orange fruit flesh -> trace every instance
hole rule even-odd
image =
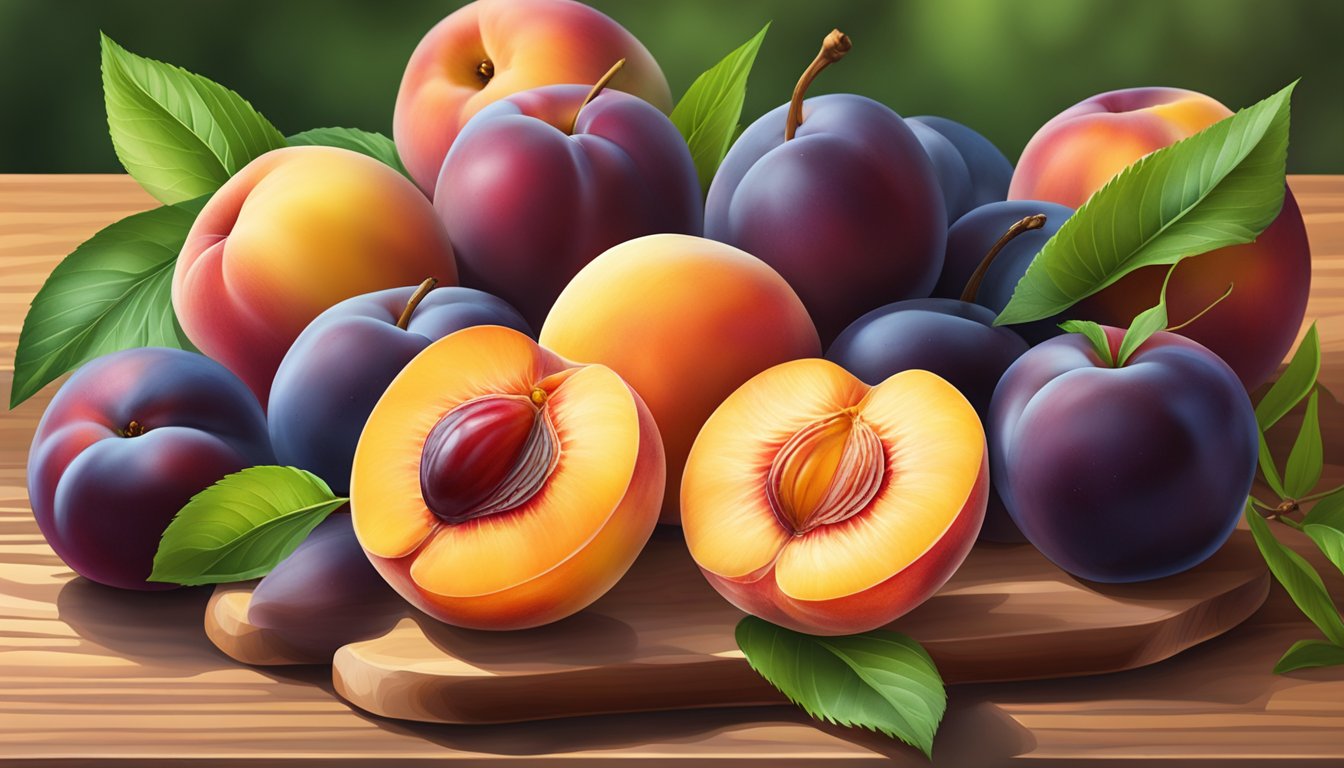
[[[979,419],[961,394],[943,379],[924,371],[901,372],[871,389],[828,360],[811,359],[782,364],[753,378],[721,405],[696,439],[682,484],[682,522],[690,551],[702,569],[723,579],[744,584],[770,578],[783,597],[799,601],[828,601],[864,592],[885,582],[917,562],[944,537],[970,500],[983,471],[985,442]],[[845,441],[832,436],[818,443],[817,455],[798,465],[810,478],[770,472],[785,445],[800,432],[848,413],[880,440],[881,480],[862,506],[816,526],[794,525],[770,498],[782,496],[770,483],[785,478],[790,485],[783,493],[814,509],[834,479],[850,477],[838,470]]]
[[[496,327],[477,327],[452,334],[427,348],[394,380],[370,416],[356,452],[351,487],[351,506],[356,533],[364,549],[375,557],[406,560],[415,589],[446,598],[468,598],[510,590],[548,573],[590,544],[620,507],[634,476],[641,449],[641,417],[632,392],[611,370],[599,365],[575,368],[515,331]],[[519,507],[454,524],[443,523],[424,503],[420,481],[421,458],[427,436],[443,416],[462,403],[493,393],[529,396],[538,385],[547,391],[545,402],[559,441],[559,457],[544,486]]]

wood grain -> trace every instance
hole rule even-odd
[[[246,763],[294,766],[394,766],[452,762],[522,765],[538,757],[579,765],[684,765],[692,759],[741,765],[779,766],[827,763],[924,766],[923,757],[883,736],[815,724],[789,706],[580,717],[526,724],[462,726],[405,723],[361,713],[332,695],[329,672],[321,668],[258,669],[241,666],[211,646],[201,626],[208,590],[143,595],[115,592],[74,577],[41,540],[27,505],[23,479],[27,446],[50,389],[0,418],[0,763],[19,765],[219,766]],[[1251,619],[1225,635],[1142,670],[1057,681],[959,685],[951,689],[948,713],[935,744],[935,765],[1130,765],[1141,761],[1185,765],[1344,765],[1344,673],[1326,669],[1274,676],[1268,670],[1292,641],[1317,636],[1276,585],[1266,603]],[[123,176],[0,176],[0,388],[8,388],[16,336],[30,299],[60,257],[103,225],[154,203]],[[1305,214],[1314,255],[1313,290],[1307,316],[1319,319],[1326,350],[1323,379],[1332,393],[1326,431],[1344,430],[1338,395],[1344,392],[1344,176],[1289,178]],[[1344,599],[1344,580],[1301,535],[1282,530],[1278,534],[1318,567],[1336,601]],[[1327,483],[1344,483],[1344,456],[1328,455]]]
[[[724,601],[699,574],[677,530],[660,530],[622,581],[593,606],[563,622],[527,632],[495,633],[452,628],[409,609],[387,633],[338,649],[333,667],[333,685],[339,695],[370,713],[409,720],[465,724],[512,722],[592,714],[787,703],[783,697],[752,671],[733,640],[734,629],[743,614]],[[1270,585],[1267,569],[1248,533],[1240,530],[1213,558],[1190,572],[1152,584],[1116,586],[1085,584],[1066,575],[1030,546],[978,546],[950,582],[926,603],[891,626],[924,644],[947,683],[1040,679],[1119,671],[1160,661],[1237,626],[1262,605]],[[258,628],[247,621],[248,585],[217,588],[205,612],[205,631],[218,648],[237,660],[264,665],[317,660],[281,633]]]

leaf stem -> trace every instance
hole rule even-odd
[[[1344,484],[1340,485],[1328,490],[1304,496],[1298,499],[1299,502],[1314,501],[1344,490]]]

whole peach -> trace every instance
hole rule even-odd
[[[1302,323],[1310,285],[1311,258],[1301,213],[1291,193],[1287,193],[1279,216],[1253,243],[1223,248],[1191,258],[1175,271],[1167,292],[1169,314],[1175,324],[1193,317],[1233,286],[1231,296],[1179,332],[1210,349],[1229,364],[1249,391],[1266,381],[1286,355]],[[1175,88],[1135,88],[1099,94],[1068,109],[1045,124],[1028,143],[1018,163],[1009,191],[1009,199],[1043,200],[1077,208],[1120,170],[1147,154],[1189,136],[1232,114],[1228,108],[1204,94]],[[1155,304],[1166,267],[1151,267],[1137,271],[1075,306],[1069,315],[1126,328],[1135,314]]]
[[[687,235],[657,234],[631,240],[609,249],[585,266],[563,291],[545,321],[539,336],[542,346],[579,363],[600,363],[613,369],[641,395],[657,423],[667,458],[667,486],[660,523],[679,523],[678,490],[686,458],[701,426],[719,404],[750,377],[776,364],[800,358],[821,356],[819,336],[799,297],[779,274],[758,258],[724,243]]]
[[[405,177],[378,161],[351,151],[330,147],[306,146],[278,149],[258,157],[223,185],[206,204],[189,232],[175,268],[172,291],[174,309],[188,337],[201,351],[225,365],[245,382],[262,403],[266,403],[273,375],[291,343],[315,316],[344,299],[372,291],[418,283],[431,276],[446,285],[456,285],[457,273],[450,241],[431,205]]]
[[[571,0],[477,0],[450,14],[427,33],[411,55],[399,89],[394,114],[394,138],[403,163],[425,194],[432,194],[446,153],[464,124],[483,107],[513,93],[551,84],[593,84],[620,58],[627,62],[610,87],[642,97],[666,113],[672,106],[670,90],[661,69],[646,48],[622,26],[601,12]]]

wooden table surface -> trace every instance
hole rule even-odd
[[[525,763],[537,757],[580,764],[683,764],[693,758],[765,766],[835,762],[882,765],[928,765],[915,751],[875,734],[815,724],[789,706],[577,718],[539,723],[480,727],[411,724],[364,715],[334,696],[327,667],[244,668],[218,652],[205,637],[201,620],[209,589],[147,594],[114,591],[74,577],[43,542],[28,508],[24,474],[28,442],[54,387],[0,417],[0,764],[31,765],[400,765],[459,760],[501,766]],[[1344,765],[1344,669],[1320,669],[1275,677],[1269,669],[1294,640],[1318,637],[1276,584],[1266,605],[1242,627],[1165,662],[1131,672],[1044,682],[951,687],[949,709],[935,745],[935,765],[966,766],[1034,764],[1119,766],[1135,763],[1254,765],[1291,760],[1293,765]],[[125,176],[0,176],[0,391],[8,393],[16,338],[31,297],[59,258],[102,226],[155,203]],[[1315,260],[1309,316],[1318,320],[1325,350],[1322,380],[1331,391],[1320,411],[1328,432],[1344,426],[1344,176],[1289,177],[1307,222]],[[1301,535],[1276,525],[1276,533],[1317,565],[1337,602],[1344,602],[1344,580]],[[1326,483],[1344,482],[1344,456],[1327,456]]]

